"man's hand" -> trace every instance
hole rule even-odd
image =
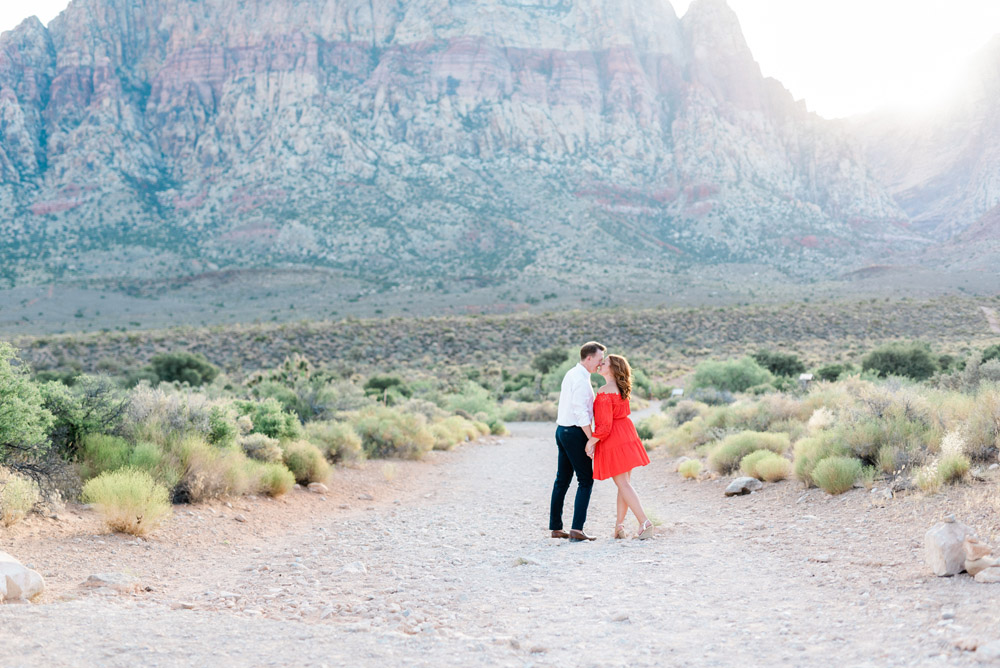
[[[590,438],[587,442],[585,449],[587,456],[593,459],[595,450],[595,446],[598,440],[599,439]]]

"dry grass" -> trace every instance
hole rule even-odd
[[[147,472],[127,467],[119,470],[105,472],[85,484],[83,490],[83,500],[94,505],[103,518],[106,525],[113,531],[143,536],[156,528],[172,511],[166,488],[155,482]]]
[[[40,500],[40,492],[36,482],[0,466],[0,523],[9,527],[23,519]]]

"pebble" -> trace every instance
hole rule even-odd
[[[232,518],[236,521],[241,523],[245,523],[247,520],[245,516],[241,514],[237,514]]]
[[[942,610],[941,615],[942,620],[951,620],[955,618],[955,611],[952,609],[946,609],[948,608]]]
[[[370,501],[374,500],[374,496],[368,493],[364,493],[362,494],[361,494],[357,497],[359,500]]]

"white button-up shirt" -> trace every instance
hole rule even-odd
[[[566,373],[562,382],[558,406],[557,425],[567,427],[573,426],[590,427],[593,420],[593,407],[595,396],[590,380],[590,373],[579,363]]]

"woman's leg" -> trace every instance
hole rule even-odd
[[[642,527],[648,519],[643,510],[639,498],[630,483],[630,473],[623,473],[612,477],[618,489],[619,498],[623,499],[627,506],[635,516]]]
[[[623,496],[620,487],[617,493],[617,513],[616,526],[624,523],[628,510],[628,506]]]

